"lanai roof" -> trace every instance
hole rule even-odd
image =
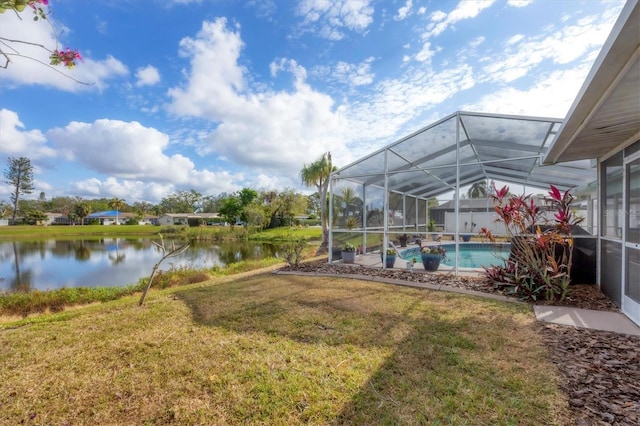
[[[562,119],[465,112],[456,112],[361,159],[340,169],[332,175],[334,179],[344,179],[360,184],[385,188],[385,174],[388,178],[388,190],[422,198],[430,198],[452,191],[459,179],[458,188],[480,180],[489,179],[547,189],[550,183],[562,190],[586,184],[596,179],[596,171],[589,160],[583,160],[551,165],[540,165],[561,125]]]

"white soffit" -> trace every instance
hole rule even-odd
[[[639,0],[628,0],[601,51],[545,158],[545,163],[550,164],[559,162],[586,159],[599,158],[624,143],[640,137],[640,7]]]

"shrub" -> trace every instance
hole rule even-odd
[[[570,274],[573,250],[572,226],[580,223],[584,219],[573,215],[570,208],[574,198],[568,190],[563,194],[552,184],[549,196],[544,198],[548,207],[554,214],[554,219],[550,221],[544,218],[543,211],[530,196],[523,195],[507,197],[509,190],[506,186],[499,190],[494,188],[495,210],[511,238],[511,253],[504,265],[485,268],[485,276],[495,287],[503,290],[508,294],[515,295],[524,299],[537,300],[543,298],[547,300],[564,299],[567,293],[571,279]],[[486,228],[482,228],[480,234],[493,242],[495,238]]]
[[[302,252],[307,244],[302,240],[298,239],[285,242],[287,243],[282,244],[281,249],[284,260],[292,267],[297,267],[299,264],[302,257]]]

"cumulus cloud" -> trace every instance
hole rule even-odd
[[[46,49],[53,49],[58,45],[58,41],[50,26],[41,20],[35,22],[28,16],[24,16],[22,20],[14,13],[2,13],[0,17],[0,36],[16,40],[21,40],[29,43],[18,43],[10,42],[2,46],[2,51],[9,55],[11,61],[3,72],[3,83],[9,85],[42,85],[72,92],[87,90],[101,90],[108,86],[109,80],[129,74],[127,67],[114,57],[110,56],[103,60],[98,60],[87,58],[77,62],[77,66],[72,71],[62,66],[48,67],[50,52]]]
[[[104,174],[127,178],[152,178],[163,181],[168,180],[179,182],[186,182],[189,173],[193,168],[193,163],[188,159],[180,155],[176,155],[169,157],[162,153],[170,141],[167,135],[155,129],[143,126],[137,122],[126,122],[117,120],[99,119],[92,123],[72,122],[63,128],[56,128],[46,132],[49,139],[60,149],[87,167]]]
[[[321,0],[303,0],[298,6],[296,13],[304,18],[303,26],[311,28],[321,37],[331,40],[340,40],[345,36],[343,29],[359,32],[364,31],[373,21],[373,15],[374,9],[370,5],[370,0],[335,0],[331,1]]]
[[[142,86],[152,86],[156,84],[160,81],[160,75],[158,69],[150,65],[142,68],[137,69],[136,74],[136,81],[135,85],[139,87]]]
[[[28,152],[30,158],[35,159],[46,157],[56,157],[56,151],[47,145],[47,140],[40,130],[26,130],[25,126],[20,120],[18,114],[10,110],[4,108],[0,110],[0,152],[5,156],[23,156],[25,152]]]
[[[242,175],[224,171],[197,170],[192,161],[180,154],[168,155],[163,152],[169,147],[169,136],[153,128],[143,126],[137,122],[126,122],[117,120],[99,119],[92,123],[72,122],[63,128],[56,128],[47,132],[48,137],[59,151],[66,154],[70,159],[84,167],[96,176],[72,183],[74,188],[86,195],[117,196],[124,194],[135,194],[128,196],[137,199],[158,200],[176,188],[194,188],[205,193],[230,192],[240,189],[237,182],[243,179]]]
[[[172,101],[168,110],[179,116],[203,118],[217,123],[217,127],[205,139],[198,149],[200,155],[215,154],[242,165],[260,169],[283,170],[286,175],[295,176],[304,162],[329,150],[341,149],[342,144],[339,139],[346,125],[338,111],[334,111],[334,100],[327,95],[314,90],[305,82],[306,70],[293,60],[282,58],[273,62],[270,68],[273,76],[281,72],[291,72],[295,78],[290,91],[256,91],[248,87],[247,78],[248,71],[238,64],[243,43],[239,31],[228,28],[226,19],[220,18],[213,22],[204,22],[201,30],[195,38],[185,38],[180,43],[180,54],[190,59],[190,66],[185,83],[180,87],[171,88],[168,93]],[[216,63],[216,67],[211,68],[210,63]]]

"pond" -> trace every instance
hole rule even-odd
[[[44,290],[65,287],[107,287],[124,286],[137,283],[139,279],[150,275],[153,267],[162,257],[162,251],[151,242],[160,240],[149,238],[113,238],[55,239],[31,241],[0,241],[0,291],[29,290],[33,289]],[[278,247],[272,244],[240,241],[222,243],[212,242],[200,242],[192,243],[188,250],[179,256],[166,259],[161,265],[161,269],[165,271],[174,268],[211,268],[215,266],[223,267],[229,264],[245,260],[268,258],[276,256]],[[168,248],[172,240],[165,240],[165,244]]]

